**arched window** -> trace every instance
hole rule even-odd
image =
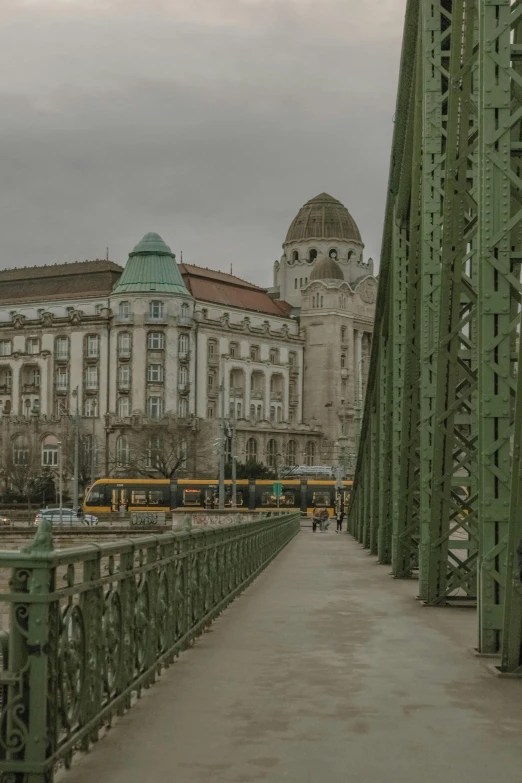
[[[127,396],[123,396],[118,398],[117,406],[117,410],[118,416],[123,417],[128,417],[130,414],[130,401]]]
[[[178,400],[178,416],[182,418],[186,418],[188,414],[188,400],[185,398],[187,397],[183,397]]]
[[[181,316],[184,320],[189,318],[189,304],[185,302],[185,303],[182,304],[181,309]]]
[[[13,463],[17,466],[27,466],[29,463],[29,442],[26,436],[22,435],[17,435],[13,441]]]
[[[116,459],[118,467],[126,467],[129,463],[129,458],[130,454],[128,437],[124,436],[118,436],[116,443]]]
[[[178,342],[178,352],[180,356],[186,356],[189,351],[189,336],[186,332],[179,335]]]
[[[333,248],[329,250],[329,257],[335,259],[335,261],[338,257],[338,253],[337,249]]]
[[[275,439],[270,439],[267,444],[267,465],[272,468],[276,468],[277,447],[277,443]]]
[[[313,466],[315,463],[316,451],[316,447],[314,441],[309,441],[306,443],[305,454],[305,465],[309,466]]]
[[[345,368],[346,366],[346,355],[344,352],[342,354],[341,352],[340,363],[341,368]]]
[[[346,342],[346,340],[347,330],[345,326],[342,326],[341,329],[341,342]]]
[[[157,469],[160,464],[162,448],[161,447],[161,435],[157,434],[152,434],[148,441],[147,454],[147,458],[148,466],[152,467]]]
[[[258,447],[257,442],[255,438],[249,438],[247,442],[246,449],[246,461],[257,461],[258,457]]]
[[[299,260],[299,255],[297,250],[296,250],[292,252],[292,259],[294,262]]]
[[[126,332],[120,332],[118,335],[118,354],[120,358],[126,358],[130,357],[131,353],[131,337],[130,333]],[[150,337],[153,335],[149,335],[149,344],[150,342]]]
[[[317,257],[317,250],[315,249],[310,249],[309,254],[309,260],[310,262],[314,261]]]
[[[154,300],[149,303],[149,320],[162,320],[164,316],[164,306],[162,301]]]
[[[49,435],[42,441],[42,455],[41,464],[45,467],[58,467],[58,443],[57,438],[53,435]]]
[[[130,316],[130,302],[126,301],[119,302],[119,310],[118,312],[119,316],[119,320],[124,321],[129,320]]]
[[[286,452],[286,464],[289,466],[293,466],[297,465],[297,443],[293,440],[289,440],[287,445]]]

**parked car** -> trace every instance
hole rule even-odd
[[[42,519],[50,520],[52,524],[77,525],[92,526],[98,524],[98,519],[95,515],[79,513],[73,509],[63,507],[60,514],[60,508],[49,508],[41,509],[35,516],[34,524],[37,526]]]

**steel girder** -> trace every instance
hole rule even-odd
[[[477,596],[480,653],[502,653],[502,670],[522,673],[522,586],[515,552],[522,538],[522,380],[520,331],[522,239],[522,46],[520,34],[522,3],[516,0],[408,0],[384,229],[376,317],[367,396],[349,516],[351,529],[385,563],[391,562],[394,576],[409,576],[419,553],[420,596],[430,604]]]

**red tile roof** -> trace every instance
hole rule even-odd
[[[122,267],[110,261],[102,260],[96,260],[44,266],[39,266],[0,270],[0,302],[5,304],[10,303],[35,302],[97,296],[109,296],[114,285],[123,271]]]
[[[290,317],[291,306],[287,303],[271,299],[265,290],[232,275],[215,270],[204,268],[189,264],[180,264],[180,270],[187,287],[196,299],[225,306],[234,307],[285,318]]]

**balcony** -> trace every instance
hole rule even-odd
[[[5,384],[0,384],[0,394],[11,394],[12,390],[12,386],[11,384],[7,384],[3,383]]]
[[[290,393],[289,398],[289,402],[290,406],[295,406],[298,404],[299,400],[299,395],[296,393]]]
[[[185,316],[181,315],[177,317],[177,325],[181,327],[188,327],[188,328],[192,327],[194,323],[194,319],[190,316]]]
[[[273,401],[282,401],[283,396],[283,392],[281,391],[271,391],[270,394],[270,400]]]
[[[68,362],[69,360],[69,355],[68,351],[66,352],[60,351],[62,352],[57,352],[55,355],[55,361],[58,362]]]
[[[40,384],[38,383],[24,383],[22,386],[22,393],[27,394],[35,394],[39,393],[40,389]]]
[[[181,394],[185,394],[189,392],[190,385],[189,382],[178,382],[177,388],[179,393]]]
[[[217,398],[218,394],[218,389],[213,387],[207,387],[207,394],[208,398],[213,399]]]
[[[208,355],[207,357],[207,361],[209,366],[217,366],[219,362],[219,357],[216,355]]]
[[[229,394],[230,398],[242,398],[244,395],[244,389],[241,387],[231,387]]]
[[[191,352],[189,348],[188,350],[179,352],[178,357],[179,361],[184,362],[188,362],[190,358]]]
[[[259,389],[252,389],[250,394],[250,398],[253,400],[262,400],[264,396],[263,390]]]
[[[98,389],[99,384],[97,379],[95,380],[86,380],[85,385],[85,387],[84,387],[86,391],[97,391]]]

